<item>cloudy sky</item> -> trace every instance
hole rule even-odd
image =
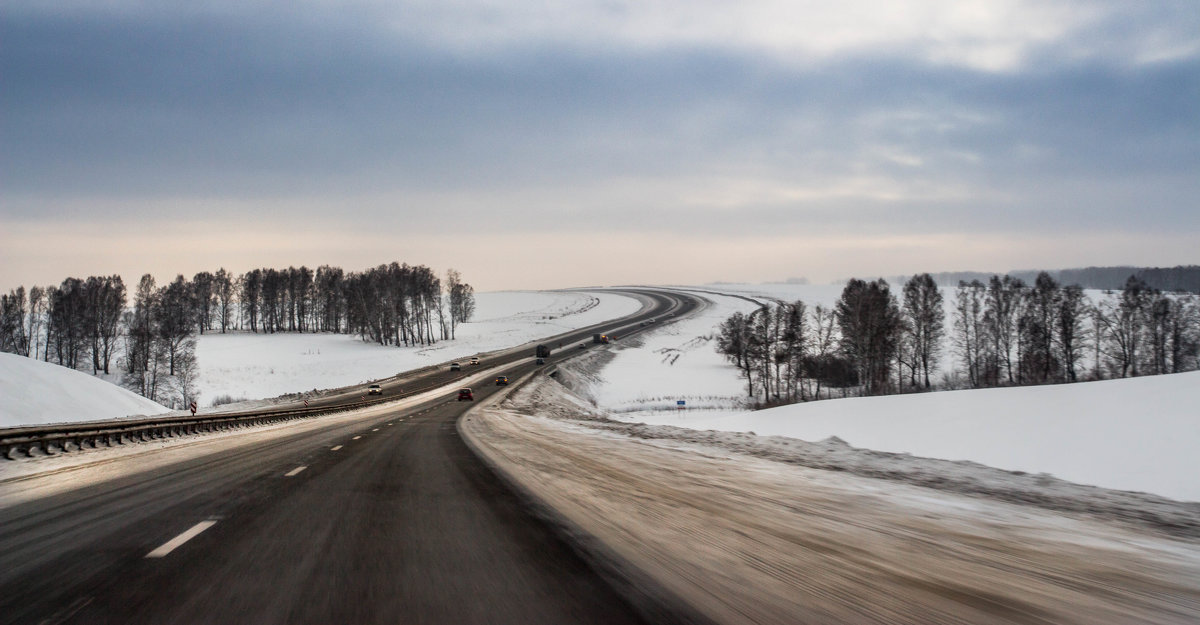
[[[1004,270],[1116,264],[1168,265],[1200,263],[1200,14],[1195,1],[858,0],[825,1],[589,0],[212,1],[204,2],[6,0],[0,8],[0,288],[57,283],[65,277],[121,273],[129,283],[147,271],[163,278],[205,270],[331,264],[355,270],[394,260],[460,270],[479,290],[640,283],[758,282],[804,276],[814,281],[944,270]]]

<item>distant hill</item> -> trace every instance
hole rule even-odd
[[[1200,294],[1200,265],[1190,265],[1167,268],[1154,268],[1127,266],[1093,267],[1046,271],[1060,283],[1066,285],[1076,284],[1091,289],[1120,290],[1130,275],[1138,275],[1152,287],[1164,291],[1185,291]],[[969,271],[945,272],[931,274],[939,285],[949,287],[957,286],[959,281],[979,280],[986,283],[994,273]],[[1041,270],[1022,270],[1006,272],[1030,285]],[[902,285],[910,276],[897,276],[893,280]]]

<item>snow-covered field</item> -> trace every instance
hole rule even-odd
[[[966,460],[1009,470],[1049,474],[1069,481],[1115,489],[1142,491],[1186,501],[1200,501],[1200,417],[1200,373],[1050,386],[943,392],[916,395],[828,400],[759,411],[741,410],[745,389],[737,370],[716,353],[711,337],[720,321],[739,310],[745,312],[755,305],[739,298],[711,294],[715,291],[831,306],[842,288],[822,285],[724,285],[699,287],[714,304],[699,315],[656,328],[643,336],[592,354],[568,368],[578,391],[617,420],[707,430],[745,432],[818,441],[835,436],[857,447],[951,460]],[[686,401],[686,410],[676,410],[677,400]]]
[[[649,424],[789,437],[813,442],[836,437],[855,447],[952,460],[967,460],[1007,470],[1050,474],[1061,479],[1115,489],[1148,492],[1184,501],[1200,501],[1200,417],[1200,371],[1180,374],[1050,386],[952,391],[900,396],[835,399],[732,414],[701,411],[638,412],[635,420]],[[628,422],[629,414],[615,416]]]
[[[611,292],[547,291],[476,293],[477,310],[472,322],[458,326],[455,339],[417,347],[385,347],[348,335],[283,333],[270,335],[241,332],[206,334],[197,338],[197,358],[201,374],[197,385],[201,406],[207,407],[218,397],[253,400],[318,389],[334,388],[392,376],[397,373],[481,353],[501,350],[636,312],[643,304],[636,298]],[[163,414],[169,409],[101,379],[62,367],[0,352],[0,427],[119,418],[127,416]]]
[[[643,421],[664,410],[675,411],[678,401],[684,401],[688,411],[702,411],[709,418],[742,412],[747,403],[745,382],[736,368],[717,352],[715,340],[720,323],[736,312],[749,313],[763,305],[778,301],[803,300],[810,308],[818,304],[831,308],[841,294],[842,285],[794,285],[790,284],[738,285],[717,285],[673,287],[709,300],[709,305],[693,316],[668,322],[610,349],[607,356],[599,356],[600,361],[577,369],[582,376],[594,378],[588,386],[577,389],[601,407],[614,413],[622,420]]]
[[[130,415],[154,415],[168,412],[165,407],[119,387],[87,374],[56,365],[8,353],[0,353],[0,427],[120,418]]]
[[[740,406],[745,387],[736,372],[715,349],[716,327],[734,311],[750,312],[758,307],[754,303],[734,298],[720,298],[727,300],[706,307],[691,316],[657,324],[649,330],[624,340],[614,349],[596,352],[601,360],[613,359],[610,363],[602,368],[602,380],[590,387],[598,404],[612,411],[638,413],[642,411],[673,409],[677,400],[683,400],[694,409],[729,410]],[[595,369],[588,367],[576,369],[580,371]]]
[[[636,312],[642,306],[638,300],[611,292],[497,292],[476,294],[477,310],[472,322],[458,326],[455,340],[441,341],[431,346],[387,347],[363,341],[356,336],[328,334],[206,334],[198,339],[197,356],[201,371],[198,389],[204,405],[223,395],[237,400],[274,397],[285,394],[351,385],[479,353],[503,349]]]

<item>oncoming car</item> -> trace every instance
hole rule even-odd
[[[471,365],[479,365],[480,361],[478,357],[471,357],[469,363]]]
[[[473,401],[473,391],[469,388],[463,388],[458,391],[457,401]]]
[[[383,393],[382,387],[378,384],[373,384],[368,387],[368,395],[382,395]]]
[[[508,385],[510,379],[506,376],[500,376],[496,378],[495,383],[498,386],[503,386]]]

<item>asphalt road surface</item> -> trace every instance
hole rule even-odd
[[[639,623],[644,619],[489,470],[462,442],[454,424],[471,403],[456,401],[452,387],[441,397],[403,409],[377,411],[374,416],[273,438],[265,443],[198,456],[161,468],[0,509],[0,623]],[[654,295],[655,306],[625,321],[624,334],[636,331],[646,316],[688,312],[696,303],[687,297]],[[514,379],[536,368],[527,352],[514,353],[484,362]],[[561,337],[571,350],[595,329]],[[477,401],[499,390],[490,384],[475,387]],[[564,348],[546,364],[569,355]],[[657,614],[655,620],[673,620],[670,614]]]

